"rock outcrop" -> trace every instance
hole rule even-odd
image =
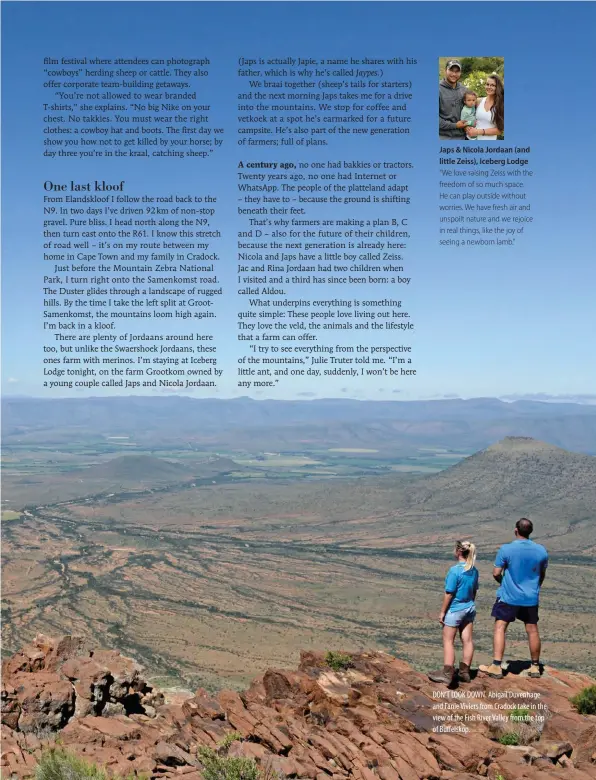
[[[61,746],[106,767],[110,774],[202,780],[199,746],[216,747],[227,734],[238,732],[243,738],[233,743],[228,754],[248,757],[282,777],[311,778],[315,780],[462,780],[481,777],[490,780],[596,779],[596,716],[582,716],[573,709],[569,698],[596,681],[585,676],[546,668],[542,679],[531,679],[514,668],[500,681],[477,675],[471,683],[452,690],[432,683],[405,663],[381,652],[353,654],[349,667],[336,672],[328,667],[323,653],[302,652],[298,671],[269,670],[244,692],[222,691],[214,695],[201,688],[180,703],[170,703],[146,681],[138,664],[114,651],[94,650],[72,636],[54,640],[39,635],[32,644],[3,663],[1,776],[20,779],[33,776],[42,747],[52,745],[59,734]],[[502,735],[515,732],[512,740],[529,744],[504,745]]]

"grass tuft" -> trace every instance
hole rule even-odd
[[[588,715],[596,715],[596,684],[585,688],[576,695],[570,699],[571,702],[579,714]]]
[[[516,746],[520,744],[520,738],[517,732],[505,732],[500,736],[498,740],[500,744],[507,745]]]
[[[148,775],[142,775],[136,776],[133,772],[125,776],[109,776],[104,768],[82,758],[67,749],[53,746],[43,750],[41,757],[35,771],[35,780],[149,780]]]
[[[352,658],[350,655],[335,651],[328,651],[325,656],[325,663],[336,672],[347,669],[353,666]]]
[[[204,746],[199,747],[197,753],[202,766],[202,774],[203,780],[281,780],[281,775],[273,770],[269,764],[260,769],[254,759],[236,756],[229,756],[228,752],[232,744],[243,739],[242,735],[237,732],[231,732],[225,736],[216,748]]]
[[[509,719],[514,722],[528,723],[531,722],[531,716],[529,708],[514,708],[509,715]]]
[[[36,780],[107,780],[107,774],[105,770],[92,763],[80,758],[74,754],[62,748],[51,747],[43,751],[35,773]]]

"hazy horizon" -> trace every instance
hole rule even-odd
[[[503,395],[431,395],[416,397],[407,397],[407,394],[399,392],[400,398],[368,398],[345,396],[322,395],[318,396],[313,393],[300,393],[296,398],[274,398],[264,397],[256,398],[246,393],[241,393],[237,395],[222,395],[198,396],[182,392],[144,393],[135,392],[130,394],[112,395],[57,395],[47,396],[28,394],[14,394],[2,393],[2,400],[21,399],[48,400],[97,400],[133,398],[139,397],[148,398],[166,398],[175,396],[204,401],[221,400],[219,401],[238,400],[291,402],[298,401],[357,401],[365,403],[408,402],[461,400],[465,401],[478,400],[497,400],[506,403],[514,403],[518,401],[528,401],[552,404],[558,403],[565,404],[575,404],[581,406],[589,406],[596,405],[596,394],[551,395],[543,393],[534,393]],[[398,395],[398,390],[392,392]]]

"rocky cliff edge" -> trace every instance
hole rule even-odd
[[[38,634],[33,643],[3,662],[1,776],[20,779],[32,776],[43,748],[57,743],[106,768],[111,775],[202,780],[202,771],[197,752],[200,745],[215,747],[232,731],[242,736],[230,746],[229,755],[252,757],[273,776],[335,780],[350,778],[357,780],[461,780],[475,778],[503,780],[564,778],[568,780],[596,779],[596,716],[578,714],[569,699],[596,681],[583,675],[546,668],[540,680],[527,677],[522,664],[511,664],[503,681],[477,674],[471,683],[448,689],[434,683],[402,661],[382,652],[362,652],[339,660],[340,669],[332,670],[324,653],[302,652],[297,671],[270,669],[242,693],[226,690],[214,695],[200,688],[193,696],[172,701],[148,684],[141,668],[132,660],[110,650],[91,649],[77,637],[49,638]]]

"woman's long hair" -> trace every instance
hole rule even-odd
[[[457,554],[465,558],[464,571],[467,571],[474,567],[476,558],[476,547],[471,541],[457,541],[455,550]]]
[[[491,120],[499,130],[501,134],[504,129],[504,88],[502,80],[496,74],[492,74],[486,79],[492,79],[495,83],[495,90],[494,103],[491,112]]]

